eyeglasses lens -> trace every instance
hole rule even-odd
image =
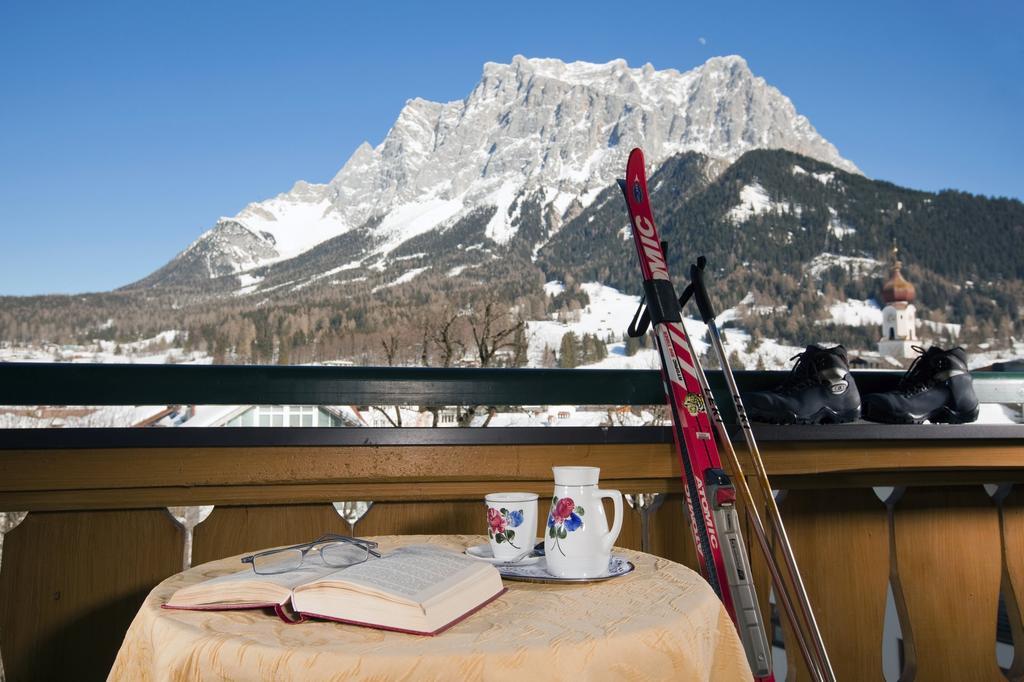
[[[341,567],[363,562],[367,560],[368,556],[368,550],[366,546],[352,543],[342,542],[329,542],[320,546],[320,554],[325,564],[336,567]]]
[[[271,553],[273,554],[254,557],[253,566],[255,572],[261,574],[268,574],[279,573],[293,570],[297,568],[302,564],[303,558],[303,553],[297,549]]]

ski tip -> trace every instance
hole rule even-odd
[[[627,181],[624,179],[618,179],[617,181],[618,185],[622,192],[628,207],[630,204],[630,194]]]
[[[631,150],[629,157],[629,161],[632,162],[635,157],[639,157],[639,161],[642,163],[644,159],[644,155],[642,150],[639,146]]]

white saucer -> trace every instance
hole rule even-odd
[[[529,566],[545,560],[543,555],[529,555],[515,562],[495,558],[489,544],[484,544],[466,548],[465,553],[470,556],[475,558],[495,565],[506,566]]]

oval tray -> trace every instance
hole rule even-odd
[[[527,565],[501,565],[495,566],[503,578],[517,581],[543,583],[584,583],[606,581],[626,575],[635,570],[635,566],[621,555],[612,555],[609,560],[609,569],[607,574],[599,576],[584,578],[561,578],[549,574],[543,564]]]

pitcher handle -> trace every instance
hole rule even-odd
[[[612,500],[614,509],[614,518],[611,529],[602,537],[602,547],[604,552],[610,552],[612,547],[620,532],[623,520],[623,499],[620,491],[616,490],[605,490],[597,489],[600,498],[609,498]]]

